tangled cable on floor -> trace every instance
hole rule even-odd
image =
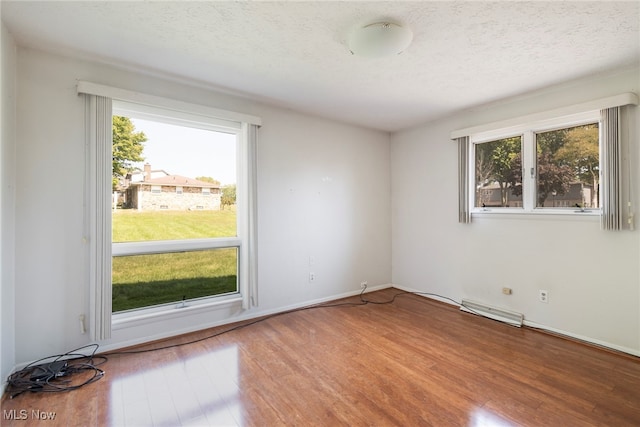
[[[200,338],[185,342],[146,349],[117,351],[96,355],[99,345],[93,344],[78,348],[67,353],[48,357],[35,361],[8,377],[6,390],[13,398],[25,392],[64,392],[74,390],[98,380],[104,376],[105,372],[97,367],[107,362],[107,356],[114,355],[139,354],[151,352],[183,346],[203,341],[265,321],[275,317],[301,311],[323,308],[362,306],[370,304],[380,305],[391,304],[400,296],[407,295],[433,296],[450,301],[457,305],[462,306],[462,304],[450,298],[437,294],[422,292],[401,291],[394,294],[390,299],[382,301],[374,301],[365,298],[366,284],[359,295],[359,302],[345,302],[311,305],[272,314],[213,333]],[[87,355],[78,352],[89,348],[94,349]],[[72,379],[73,374],[76,378]]]
[[[104,376],[104,371],[98,367],[107,361],[106,357],[95,354],[100,345],[91,344],[60,355],[50,356],[33,362],[8,377],[6,392],[13,398],[25,392],[62,392],[74,390],[98,380]],[[93,349],[89,354],[79,353],[87,349]]]

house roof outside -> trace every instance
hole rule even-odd
[[[140,182],[145,180],[145,174],[148,172],[138,169],[137,169],[130,174],[130,182]],[[154,170],[149,170],[150,177],[155,178],[169,176],[170,174],[164,170],[160,169]]]
[[[220,188],[220,184],[200,180],[179,175],[172,175],[162,169],[152,169],[150,164],[146,163],[143,170],[138,169],[131,174],[130,175],[129,187],[141,185],[157,185],[166,186],[185,187],[208,188]]]
[[[147,179],[142,181],[132,182],[129,186],[146,185],[154,185],[182,187],[216,188],[220,188],[220,184],[212,183],[178,175],[168,175],[160,177]]]

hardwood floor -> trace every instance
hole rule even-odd
[[[182,425],[301,426],[515,426],[640,426],[640,359],[612,352],[526,328],[517,328],[462,312],[453,307],[413,295],[401,295],[391,304],[311,309],[283,315],[201,342],[143,354],[111,355],[102,367],[107,372],[101,380],[73,392],[49,394],[30,393],[2,401],[3,426],[47,425],[94,426],[178,426]],[[166,340],[153,346],[184,342],[209,335],[223,327]],[[365,295],[368,300],[385,301],[401,291],[390,289]],[[37,420],[36,410],[55,414],[55,420]],[[24,413],[27,420],[17,420]],[[343,301],[360,301],[355,297]]]

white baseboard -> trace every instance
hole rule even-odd
[[[358,295],[363,291],[359,290],[354,290],[335,295],[302,302],[274,309],[248,312],[244,315],[228,319],[224,319],[175,331],[148,336],[141,338],[118,342],[100,346],[99,352],[103,353],[115,351],[123,348],[130,347],[194,332],[233,323],[245,321],[297,309],[300,308]],[[392,287],[391,283],[368,287],[364,293],[372,292]]]
[[[200,325],[190,328],[127,341],[101,346],[97,352],[104,353],[124,348],[181,335],[228,324],[244,321],[318,304],[358,295],[363,291],[355,290],[339,294],[303,302],[273,309],[249,313],[243,316]],[[525,315],[524,325],[533,328],[547,331],[598,346],[640,357],[640,350],[633,349],[558,329],[527,320]],[[408,292],[415,292],[423,297],[446,303],[453,306],[459,305],[446,297],[441,297],[436,294],[390,283],[369,287],[364,291],[367,293],[392,288]],[[16,364],[10,374],[17,372],[34,361]],[[2,389],[6,388],[6,378],[3,378]]]
[[[569,338],[579,340],[592,345],[609,349],[640,357],[640,350],[630,348],[574,333],[535,322],[526,320],[526,314],[525,313],[524,325],[529,327],[546,331]],[[451,305],[455,305],[452,301],[435,295],[418,295],[438,301],[447,303]],[[409,292],[425,293],[426,292],[393,284],[391,286],[398,289]]]
[[[358,295],[363,291],[359,289],[321,298],[320,298],[269,310],[251,312],[246,315],[199,325],[189,328],[151,336],[104,345],[100,345],[97,353],[106,353],[118,350],[123,348],[130,347],[194,332],[233,323],[240,322],[306,307]],[[391,283],[367,287],[365,293],[377,291],[393,287]],[[10,375],[24,368],[35,361],[30,361],[16,364],[11,371]],[[2,384],[2,391],[6,388],[7,383],[4,377]]]
[[[533,328],[542,330],[584,342],[588,344],[606,348],[629,354],[640,358],[640,350],[637,350],[599,340],[589,337],[569,332],[530,321],[524,319],[524,325]]]

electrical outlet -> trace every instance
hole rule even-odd
[[[368,283],[367,281],[363,281],[360,283],[361,289],[365,289],[367,287]]]
[[[511,295],[512,293],[512,289],[507,287],[503,287],[502,289],[502,293],[506,295]]]
[[[549,292],[546,290],[539,290],[539,301],[544,303],[548,303],[549,301]]]
[[[309,275],[309,282],[314,282],[316,277],[315,278],[315,274],[314,272],[310,272]]]

